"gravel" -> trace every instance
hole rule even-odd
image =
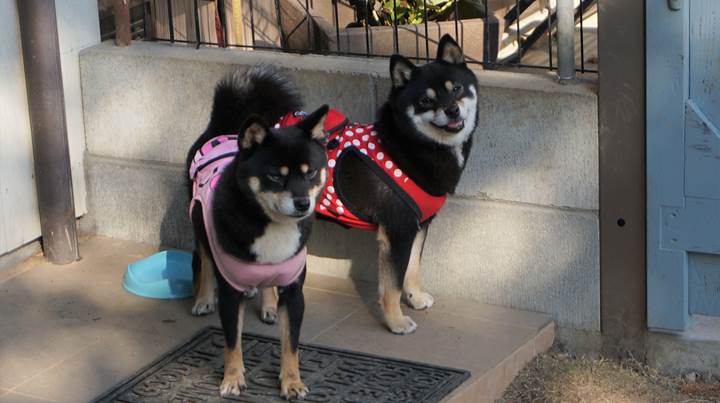
[[[711,376],[693,372],[681,376],[671,377],[662,375],[658,371],[632,359],[618,360],[599,358],[574,357],[565,353],[555,351],[543,354],[528,364],[507,389],[501,402],[627,402],[632,403],[655,402],[720,402],[720,380]]]

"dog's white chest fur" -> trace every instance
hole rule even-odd
[[[259,263],[279,263],[292,257],[297,250],[300,242],[301,234],[296,222],[284,223],[272,222],[267,225],[263,234],[255,240],[251,247],[251,251],[255,254],[256,258]]]

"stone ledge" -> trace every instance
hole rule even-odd
[[[87,146],[90,154],[108,157],[180,163],[184,161],[187,149],[207,124],[214,85],[226,72],[263,62],[285,68],[298,84],[306,99],[305,108],[309,110],[328,102],[356,121],[372,121],[377,106],[384,100],[390,87],[386,60],[225,50],[140,42],[127,49],[104,44],[82,51],[81,65]],[[597,99],[593,88],[588,85],[560,85],[548,76],[490,71],[478,71],[480,123],[474,135],[476,143],[457,191],[458,195],[582,209],[598,209],[598,190]]]
[[[593,212],[568,210],[495,201],[451,198],[431,226],[423,257],[423,277],[427,288],[433,293],[551,314],[560,326],[599,331],[599,258],[597,213]],[[86,159],[90,212],[87,217],[91,232],[112,237],[183,248],[192,248],[192,234],[187,213],[187,196],[183,170],[180,165],[118,160],[88,155]],[[309,270],[315,273],[362,280],[377,281],[377,249],[374,233],[346,229],[331,223],[321,221],[316,223],[310,243]]]

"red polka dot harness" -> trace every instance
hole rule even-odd
[[[329,133],[327,151],[328,165],[327,183],[316,206],[316,213],[322,217],[336,221],[346,226],[366,230],[377,230],[377,224],[369,222],[352,213],[344,204],[334,186],[335,178],[335,168],[340,160],[342,154],[354,150],[382,180],[401,196],[401,197],[417,215],[419,222],[423,222],[431,218],[438,212],[445,202],[447,195],[435,196],[428,193],[423,190],[397,166],[384,149],[372,124],[349,123],[343,114],[334,109],[330,109],[324,125],[325,131]],[[284,127],[292,125],[303,119],[305,115],[302,111],[285,114],[275,126]]]

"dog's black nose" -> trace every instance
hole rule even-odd
[[[293,201],[295,209],[299,212],[303,212],[307,211],[310,207],[311,202],[309,198],[307,197],[301,197],[299,198],[294,198]]]
[[[458,105],[456,104],[455,104],[445,109],[445,113],[448,118],[453,119],[457,119],[460,115],[460,110]]]

